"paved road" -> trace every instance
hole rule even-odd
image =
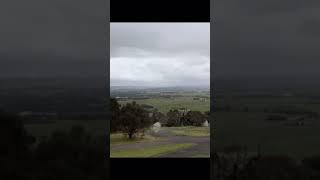
[[[201,137],[181,136],[177,136],[173,135],[166,131],[161,131],[158,135],[164,139],[157,141],[147,142],[143,142],[128,144],[115,145],[111,147],[111,151],[118,151],[132,149],[137,149],[153,147],[164,145],[183,143],[192,143],[196,145],[183,149],[170,153],[159,156],[160,157],[189,157],[200,156],[209,157],[210,151],[210,137]]]

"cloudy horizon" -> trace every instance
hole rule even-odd
[[[210,80],[210,23],[110,23],[110,72],[111,86],[209,86]]]

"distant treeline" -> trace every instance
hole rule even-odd
[[[193,111],[185,109],[172,109],[166,114],[160,112],[156,109],[151,110],[147,110],[154,106],[149,106],[144,104],[140,105],[133,101],[124,105],[120,105],[116,99],[111,98],[111,132],[122,132],[127,134],[130,139],[137,133],[149,127],[154,123],[159,122],[163,125],[168,126],[200,126],[207,120],[209,123],[209,112],[203,113],[199,111]]]

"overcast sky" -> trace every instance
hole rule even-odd
[[[211,56],[215,62],[211,68],[215,78],[222,77],[234,77],[248,76],[252,77],[265,76],[278,78],[286,76],[297,77],[320,77],[320,10],[320,0],[314,0],[217,0],[213,3],[212,20],[216,22],[211,26],[212,50]],[[100,75],[107,72],[106,46],[105,5],[105,0],[95,0],[91,1],[83,0],[1,0],[0,5],[0,77],[15,76],[35,76],[40,77],[62,75]],[[182,72],[177,70],[173,62],[181,62],[181,64],[200,63],[209,56],[208,49],[209,25],[188,26],[188,28],[170,27],[162,26],[158,28],[138,27],[123,28],[114,24],[111,40],[113,66],[125,61],[120,58],[132,59],[137,57],[140,61],[159,62],[151,58],[165,59],[170,62],[167,76],[171,74],[178,77],[170,79],[176,81],[186,78],[195,80],[189,82],[202,82],[205,71],[199,73],[201,66],[194,66]],[[146,78],[166,79],[157,70],[152,73],[154,77],[145,75]],[[130,79],[130,75],[124,73],[123,76],[115,76],[114,82]],[[144,73],[149,74],[153,66],[161,66],[153,62],[149,70]],[[123,66],[117,72],[124,71],[129,66]],[[132,69],[140,64],[145,64],[136,62],[132,65]],[[173,58],[184,59],[183,63],[178,60],[172,61]]]
[[[140,86],[186,86],[209,85],[210,81],[210,23],[111,23],[110,45],[111,49],[111,62],[110,67],[111,85]]]
[[[25,77],[41,77],[64,76],[100,76],[107,73],[106,42],[107,33],[106,20],[106,0],[34,0],[1,0],[0,7],[0,77],[10,77],[14,76]]]
[[[272,77],[275,79],[286,77],[295,78],[302,78],[309,77],[316,78],[320,77],[320,53],[319,49],[320,45],[320,0],[307,0],[303,1],[299,0],[262,0],[258,1],[254,0],[217,0],[213,6],[213,12],[215,23],[212,27],[213,31],[212,38],[212,56],[214,60],[214,64],[213,71],[216,78],[227,77],[231,78],[244,77]]]

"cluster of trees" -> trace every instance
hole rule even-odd
[[[111,98],[111,128],[111,132],[122,132],[126,134],[130,139],[134,137],[134,135],[140,131],[144,132],[144,129],[149,127],[154,123],[159,122],[164,125],[169,126],[201,126],[207,119],[209,123],[209,112],[202,113],[199,111],[194,111],[182,112],[175,109],[170,111],[166,114],[160,112],[155,109],[151,112],[146,110],[140,105],[135,102],[129,103],[122,106],[118,103],[116,99]]]
[[[167,121],[166,125],[170,127],[173,126],[201,126],[207,119],[209,123],[209,112],[207,112],[203,113],[199,111],[195,111],[181,112],[175,109],[176,110],[170,110],[167,114]]]
[[[40,138],[38,139],[29,134],[25,129],[21,118],[17,116],[3,112],[0,112],[0,141],[2,144],[0,150],[0,179],[29,179],[35,180],[46,179],[50,180],[57,179],[65,180],[72,179],[84,180],[91,179],[105,179],[108,177],[106,172],[108,169],[108,165],[106,159],[108,154],[106,136],[100,137],[94,137],[81,126],[75,126],[69,131],[57,131],[47,138]]]

